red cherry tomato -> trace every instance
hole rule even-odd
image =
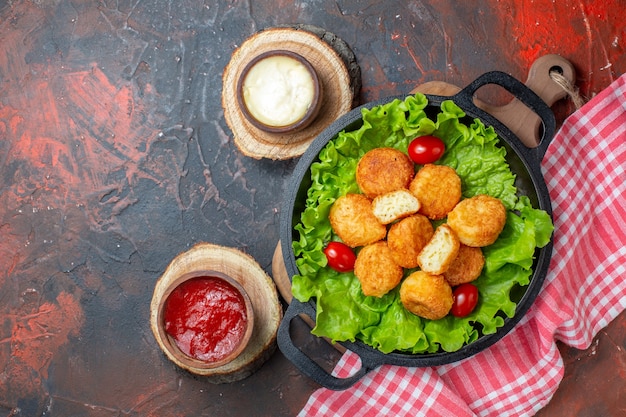
[[[453,290],[453,295],[454,301],[450,312],[456,317],[461,318],[470,314],[476,306],[478,301],[478,291],[477,287],[470,283],[466,283],[458,286]]]
[[[445,145],[442,140],[434,136],[420,136],[411,141],[408,147],[408,154],[410,158],[414,163],[423,165],[424,164],[432,163],[438,160],[443,154],[445,150]]]
[[[328,261],[328,265],[333,269],[339,272],[348,272],[353,270],[356,258],[356,256],[351,248],[345,244],[337,241],[331,241],[324,250],[324,253]]]

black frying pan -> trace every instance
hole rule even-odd
[[[450,99],[466,112],[466,117],[462,121],[469,126],[477,117],[487,126],[493,126],[507,152],[507,160],[512,171],[516,176],[516,185],[520,194],[528,196],[534,206],[552,214],[550,198],[541,171],[540,163],[556,130],[555,116],[548,105],[524,84],[505,73],[495,71],[484,74],[452,97],[426,95],[429,101],[426,111],[432,120],[440,110],[441,101]],[[306,375],[324,387],[336,390],[343,390],[353,385],[371,370],[385,364],[413,367],[422,367],[440,365],[465,359],[491,346],[513,329],[530,308],[540,291],[547,272],[552,252],[552,242],[537,250],[531,280],[518,301],[515,315],[511,318],[505,318],[504,323],[494,334],[486,335],[454,352],[445,352],[430,354],[384,353],[359,341],[340,343],[359,356],[363,365],[358,372],[347,378],[338,378],[328,373],[294,344],[289,328],[291,321],[296,317],[303,314],[315,321],[316,313],[315,300],[303,303],[294,298],[286,311],[278,331],[277,340],[279,348],[286,357]],[[288,184],[282,208],[280,222],[280,241],[286,269],[290,280],[298,272],[291,243],[298,237],[294,227],[299,221],[308,189],[311,185],[309,171],[310,165],[317,160],[321,149],[342,130],[350,131],[358,129],[362,125],[361,108],[368,108],[387,103],[397,98],[403,100],[405,96],[394,96],[358,107],[338,119],[318,136],[300,159]],[[542,139],[536,148],[528,148],[501,122],[475,105],[474,96],[477,90],[488,84],[495,84],[502,87],[539,116],[542,126]]]

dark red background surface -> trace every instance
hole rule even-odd
[[[149,328],[149,305],[155,281],[173,257],[198,242],[205,241],[238,248],[251,255],[270,273],[272,254],[277,241],[282,189],[297,161],[251,160],[235,148],[221,108],[221,74],[234,49],[259,29],[282,24],[304,23],[319,26],[338,35],[351,46],[362,70],[360,103],[409,91],[418,84],[436,79],[463,86],[484,72],[497,68],[525,81],[531,62],[547,53],[561,54],[575,65],[580,93],[590,98],[626,70],[626,20],[623,1],[400,1],[168,1],[17,0],[0,4],[0,414],[15,416],[143,416],[227,415],[294,416],[317,386],[299,373],[278,351],[255,375],[235,384],[215,385],[177,369],[159,350]],[[550,405],[539,416],[619,416],[626,415],[626,317],[622,313],[584,352],[562,347],[567,375]],[[322,342],[310,340],[311,348],[330,364],[338,355]],[[559,121],[575,109],[569,101],[554,106]],[[506,99],[487,89],[483,94],[495,102]]]

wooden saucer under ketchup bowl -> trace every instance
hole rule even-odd
[[[150,320],[152,331],[159,346],[167,358],[181,368],[194,374],[207,377],[208,381],[214,383],[226,383],[238,381],[252,374],[269,358],[276,348],[276,333],[282,317],[282,310],[273,281],[253,258],[237,249],[206,243],[200,243],[174,258],[156,283],[150,307]]]

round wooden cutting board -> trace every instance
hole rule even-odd
[[[353,53],[347,45],[333,34],[314,26],[306,25],[284,27],[276,27],[263,30],[248,38],[233,54],[223,74],[222,104],[226,121],[234,134],[234,143],[243,154],[257,159],[266,158],[277,160],[287,159],[300,156],[315,138],[320,133],[335,120],[353,108],[360,88],[360,71]],[[270,133],[257,128],[247,121],[238,106],[237,93],[237,84],[242,71],[248,62],[260,54],[271,50],[286,50],[297,53],[307,59],[315,69],[322,84],[323,92],[323,100],[319,114],[310,126],[294,133]]]
[[[163,274],[156,283],[151,304],[150,321],[152,330],[158,344],[171,361],[180,367],[192,373],[203,376],[211,383],[230,383],[246,378],[254,372],[266,361],[270,358],[276,347],[276,335],[282,316],[282,310],[274,282],[252,257],[236,249],[208,243],[199,243],[186,252],[182,253],[172,260]],[[239,283],[249,295],[254,313],[254,328],[250,341],[242,353],[231,362],[215,368],[191,368],[170,354],[166,346],[166,335],[162,329],[164,323],[159,323],[158,312],[171,283],[185,273],[195,271],[215,271],[225,274]]]

